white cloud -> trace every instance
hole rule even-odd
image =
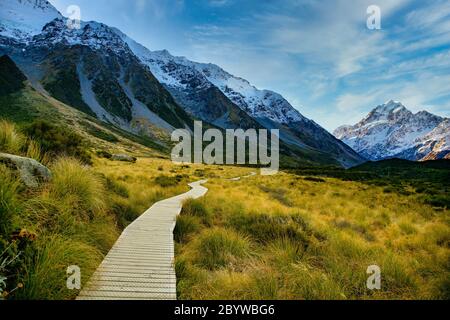
[[[330,4],[320,1],[287,0],[245,18],[241,17],[226,25],[200,25],[189,34],[191,44],[189,55],[197,60],[215,63],[234,74],[245,78],[259,87],[268,88],[281,93],[296,107],[301,107],[300,111],[331,131],[337,125],[358,120],[375,106],[390,99],[400,100],[415,110],[426,107],[442,115],[445,94],[450,92],[446,74],[450,74],[450,52],[428,52],[416,53],[417,50],[426,50],[432,47],[450,44],[449,19],[445,19],[448,5],[440,11],[439,7],[443,2],[418,8],[421,3],[415,0],[379,0],[375,3],[381,8],[383,29],[379,32],[366,29],[366,7],[374,2],[370,0],[352,1],[338,0]],[[414,15],[401,9],[416,7]],[[421,24],[411,25],[414,20],[421,20]]]

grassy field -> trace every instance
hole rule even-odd
[[[73,299],[79,291],[66,289],[66,268],[71,265],[78,265],[82,272],[82,284],[86,282],[119,236],[121,231],[156,201],[188,191],[187,183],[207,177],[227,176],[232,177],[246,173],[250,169],[196,165],[182,166],[173,164],[169,159],[156,151],[137,145],[133,141],[109,142],[105,140],[100,144],[96,136],[81,136],[76,126],[68,127],[39,120],[20,126],[0,119],[0,151],[33,158],[48,166],[52,172],[52,180],[36,189],[28,189],[20,181],[18,173],[0,164],[0,287],[6,299]],[[137,162],[112,161],[106,158],[111,152],[125,152],[137,156]]]
[[[350,170],[331,168],[304,168],[290,169],[273,176],[255,176],[232,182],[229,178],[246,175],[255,169],[229,166],[175,165],[159,149],[151,149],[111,128],[103,127],[88,118],[79,118],[77,111],[66,110],[62,105],[61,117],[51,123],[40,120],[17,121],[18,125],[0,120],[0,151],[30,157],[42,162],[52,170],[53,180],[35,189],[27,189],[20,181],[16,172],[0,164],[0,283],[7,299],[73,299],[79,292],[66,289],[66,268],[71,265],[80,265],[84,285],[125,227],[156,201],[188,191],[187,182],[208,178],[209,191],[203,199],[186,201],[175,228],[177,287],[179,299],[446,299],[450,297],[450,247],[448,163],[417,164],[390,162],[382,164],[369,164]],[[368,265],[378,265],[381,269],[381,290],[369,290],[366,286]],[[111,153],[126,153],[137,157],[136,163],[109,160]]]
[[[177,289],[180,299],[450,299],[450,241],[449,210],[424,203],[423,194],[406,185],[398,191],[368,183],[290,173],[281,173],[270,177],[257,176],[237,181],[229,181],[222,179],[211,179],[207,185],[211,191],[202,199],[185,202],[175,230],[176,252]],[[368,275],[366,271],[369,265],[378,265],[381,269],[381,290],[369,290],[366,286]]]

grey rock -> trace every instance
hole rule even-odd
[[[133,163],[136,162],[137,159],[136,158],[126,154],[113,154],[111,158],[111,160],[116,161],[133,162]]]
[[[4,153],[0,153],[0,162],[10,168],[18,171],[21,179],[24,184],[28,187],[34,188],[39,186],[39,182],[43,181],[46,182],[51,180],[52,176],[51,172],[48,168],[37,161],[33,159]]]

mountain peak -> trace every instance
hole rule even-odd
[[[406,108],[401,102],[393,100],[390,100],[385,103],[376,107],[374,110],[374,111],[385,114],[398,112],[401,111],[407,110]]]
[[[450,152],[450,138],[448,135],[449,130],[444,130],[448,136],[443,138],[443,134],[437,134],[436,128],[441,128],[448,129],[448,122],[443,118],[426,111],[421,111],[414,114],[405,107],[401,102],[390,100],[385,103],[376,107],[362,120],[355,125],[351,126],[341,126],[334,131],[334,135],[365,157],[371,160],[378,160],[387,158],[398,157],[410,160],[419,160],[425,158],[435,147],[439,145],[440,155],[442,150]],[[445,143],[448,139],[449,143]]]
[[[63,18],[60,12],[51,4],[45,0],[0,0],[0,35],[15,38],[23,39],[28,38],[41,32],[42,28],[50,21],[57,18]]]

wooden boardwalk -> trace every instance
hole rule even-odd
[[[77,300],[156,300],[160,299],[167,300],[176,300],[176,277],[174,267],[174,248],[173,231],[177,216],[181,210],[183,200],[190,198],[197,198],[203,196],[208,189],[200,185],[207,180],[203,180],[189,184],[192,189],[185,193],[156,203],[126,228],[78,296]]]

